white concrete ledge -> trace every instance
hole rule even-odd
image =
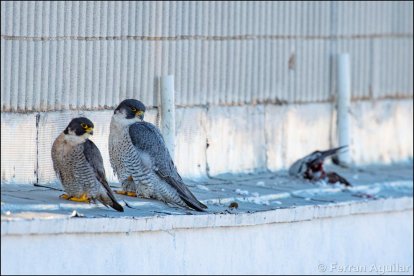
[[[2,185],[1,250],[1,274],[103,274],[107,275],[132,274],[299,274],[341,273],[344,266],[357,266],[363,272],[377,274],[391,266],[390,272],[412,274],[413,245],[413,187],[412,164],[403,164],[398,166],[346,169],[335,168],[336,171],[351,181],[354,187],[350,188],[311,183],[290,177],[284,172],[249,175],[226,175],[203,182],[186,182],[198,198],[208,205],[208,214],[169,207],[161,202],[117,196],[126,211],[121,213],[97,205],[68,202],[58,198],[61,191],[25,185]],[[228,209],[231,200],[239,203],[239,209]]]
[[[328,185],[321,183],[314,184],[289,176],[284,172],[253,175],[224,175],[218,179],[211,179],[205,183],[187,181],[190,188],[201,201],[208,205],[209,209],[203,213],[170,207],[159,201],[118,196],[119,202],[124,205],[125,213],[120,213],[100,205],[69,202],[58,198],[61,192],[49,188],[29,187],[25,185],[6,185],[2,187],[2,200],[1,235],[30,235],[84,233],[122,233],[152,231],[166,231],[174,229],[186,229],[251,226],[278,223],[286,223],[371,213],[399,212],[413,209],[413,191],[412,164],[403,164],[393,166],[371,167],[348,169],[341,169],[337,167],[327,167],[328,170],[334,169],[353,183],[354,187],[346,188],[340,185]],[[233,210],[228,207],[231,202],[237,202],[239,207]]]
[[[182,215],[156,216],[135,218],[131,217],[113,218],[80,218],[62,215],[60,218],[55,214],[51,214],[49,220],[47,214],[43,214],[43,218],[30,220],[24,219],[24,212],[20,219],[8,220],[4,217],[1,223],[1,235],[16,235],[86,233],[123,233],[147,231],[166,231],[176,229],[213,228],[220,227],[236,227],[280,223],[296,222],[310,220],[373,213],[395,212],[409,210],[413,209],[413,197],[403,197],[401,198],[392,198],[361,202],[347,202],[323,205],[312,205],[258,212],[254,213],[191,215]]]

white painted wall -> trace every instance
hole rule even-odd
[[[246,106],[218,106],[207,109],[199,107],[177,109],[176,120],[176,150],[175,154],[176,166],[183,177],[195,179],[227,173],[235,173],[260,171],[268,169],[274,171],[287,168],[297,159],[315,150],[337,146],[336,133],[336,111],[330,102],[298,105],[268,105]],[[1,167],[2,183],[32,183],[36,181],[35,169],[37,160],[39,168],[37,173],[38,181],[43,184],[57,181],[51,165],[50,149],[54,139],[67,125],[71,118],[82,115],[90,118],[97,125],[92,139],[101,151],[108,178],[112,182],[117,181],[110,166],[107,144],[112,110],[104,111],[76,111],[40,113],[37,132],[35,114],[1,113],[2,124],[1,155]],[[350,113],[350,128],[351,142],[349,148],[352,160],[356,165],[376,163],[385,164],[413,159],[413,101],[409,100],[388,100],[352,102]],[[156,123],[156,109],[151,109],[146,116],[146,120]],[[39,140],[36,145],[36,134]]]
[[[19,183],[36,183],[36,160],[37,156],[36,147],[36,139],[37,135],[36,122],[36,114],[26,114],[4,113],[2,111],[1,116],[1,169],[1,181],[2,185],[6,181],[13,181]]]
[[[341,274],[340,266],[360,266],[366,269],[365,273],[382,274],[374,269],[386,266],[391,267],[397,265],[408,269],[405,274],[413,274],[413,210],[409,209],[404,211],[366,214],[300,221],[293,223],[275,223],[233,227],[214,227],[131,232],[57,234],[33,235],[10,235],[2,236],[1,251],[1,274],[197,274],[201,273],[206,274],[320,274],[326,267],[326,273]],[[83,219],[76,219],[81,224]]]

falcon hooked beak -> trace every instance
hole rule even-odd
[[[141,120],[141,122],[144,118],[144,111],[140,110],[137,110],[135,114],[135,116]]]
[[[87,127],[89,128],[85,129],[85,132],[91,135],[93,135],[93,129],[95,128],[91,127]]]

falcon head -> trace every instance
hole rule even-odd
[[[127,99],[123,101],[122,101],[114,111],[114,115],[122,117],[122,119],[126,119],[127,120],[131,123],[139,121],[143,121],[144,117],[144,114],[146,110],[145,105],[141,102],[137,100],[133,99]]]
[[[84,117],[79,117],[71,120],[71,121],[64,131],[65,136],[67,140],[70,140],[79,143],[86,141],[91,135],[93,135],[94,124],[88,119]]]

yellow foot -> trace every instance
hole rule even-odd
[[[85,194],[83,194],[79,197],[72,197],[66,194],[62,194],[60,197],[60,198],[73,201],[78,202],[83,202],[90,203],[90,201],[89,197]]]
[[[70,196],[66,194],[63,194],[59,196],[59,198],[69,200]]]
[[[121,190],[114,190],[115,193],[122,195],[124,195],[132,197],[137,197],[137,194],[134,192],[125,191]]]

